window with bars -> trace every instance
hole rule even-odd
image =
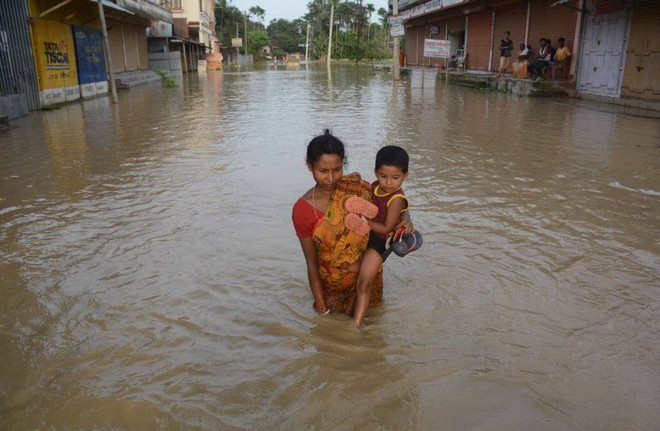
[[[159,0],[159,4],[165,8],[169,10],[182,10],[182,0]]]

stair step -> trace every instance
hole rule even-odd
[[[118,88],[130,88],[135,86],[142,85],[162,80],[160,76],[151,70],[142,70],[138,71],[124,72],[116,75],[115,80]]]

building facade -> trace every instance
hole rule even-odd
[[[0,83],[3,98],[17,96],[26,102],[27,110],[35,110],[52,105],[106,93],[108,89],[108,78],[107,59],[104,53],[98,1],[85,0],[8,0],[3,3],[3,18],[0,22],[0,51],[3,55],[3,65]],[[144,0],[102,0],[102,5],[107,24],[113,72],[135,71],[148,68],[146,30],[152,19],[172,20],[170,12],[155,3]]]
[[[169,0],[166,2],[170,5],[172,14],[174,20],[175,34],[192,40],[204,46],[207,53],[216,52],[216,46],[214,9],[215,3],[210,0]]]
[[[570,61],[568,78],[575,81],[578,94],[617,98],[621,97],[660,101],[660,32],[660,9],[657,0],[449,0],[411,1],[399,2],[400,15],[404,18],[406,33],[406,65],[422,67],[445,67],[445,60],[423,57],[424,39],[445,39],[450,41],[452,54],[462,53],[466,54],[465,69],[468,73],[493,73],[498,67],[500,41],[506,30],[510,32],[516,54],[520,44],[530,45],[533,53],[539,49],[541,37],[549,39],[556,48],[558,38],[563,37],[566,45],[573,54]]]

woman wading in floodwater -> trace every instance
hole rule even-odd
[[[322,134],[311,140],[307,148],[306,164],[312,175],[316,184],[295,202],[292,216],[295,229],[300,242],[306,262],[309,282],[314,299],[314,307],[318,313],[336,312],[352,315],[354,311],[356,292],[356,282],[361,258],[367,246],[368,235],[359,235],[343,226],[346,210],[343,203],[351,196],[358,196],[367,200],[371,200],[371,184],[363,180],[357,172],[343,176],[343,168],[346,161],[344,144],[327,130]],[[382,302],[383,280],[381,266],[374,280],[369,307],[377,306]],[[408,232],[413,229],[406,212],[403,224]]]

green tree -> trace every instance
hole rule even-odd
[[[223,46],[231,47],[231,39],[237,37],[244,38],[243,13],[236,7],[228,4],[227,0],[220,0],[216,2],[216,6],[214,12],[215,16],[216,34]]]
[[[265,17],[265,10],[262,8],[258,6],[253,6],[249,8],[249,10],[248,17],[253,16],[259,19],[261,28],[264,29],[263,21]]]
[[[303,18],[314,26],[314,32],[312,48],[312,55],[325,55],[327,48],[327,39],[329,32],[329,18],[331,4],[335,3],[333,29],[333,58],[347,58],[357,60],[368,58],[382,58],[387,55],[387,45],[389,38],[384,30],[383,23],[371,23],[371,18],[376,10],[372,3],[365,4],[363,0],[338,1],[334,0],[313,0],[308,3],[308,13]],[[386,20],[387,11],[382,7],[378,12],[378,16],[381,17],[381,10]],[[377,40],[372,40],[376,34],[381,35]]]
[[[279,48],[285,53],[300,52],[300,46],[305,44],[306,31],[307,23],[301,19],[291,21],[284,19],[278,19],[271,21],[267,28],[269,38],[272,44],[273,45]]]
[[[248,33],[248,49],[249,53],[253,54],[257,57],[261,57],[259,49],[265,46],[270,46],[269,38],[267,33],[262,31],[252,31]]]

